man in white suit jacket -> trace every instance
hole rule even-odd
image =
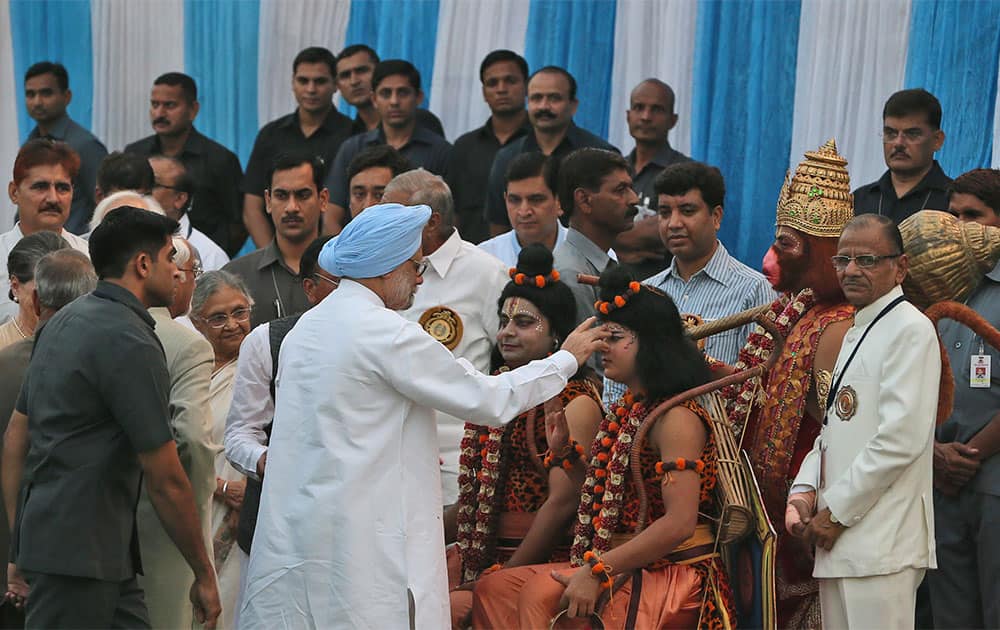
[[[856,217],[843,229],[834,263],[845,296],[857,309],[853,327],[847,332],[837,360],[823,428],[792,486],[785,522],[790,531],[816,545],[814,575],[818,580],[824,630],[847,628],[913,629],[915,593],[927,568],[936,568],[932,490],[933,434],[941,368],[938,341],[933,325],[919,310],[904,300],[900,286],[908,266],[898,229],[890,219],[869,214]]]

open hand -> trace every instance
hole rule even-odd
[[[558,395],[543,403],[546,437],[548,448],[552,453],[561,454],[565,452],[569,444],[570,434],[564,408],[561,400]]]
[[[596,318],[592,316],[586,319],[569,334],[563,343],[561,349],[568,351],[574,355],[581,367],[594,352],[599,350],[601,346],[610,334],[603,326],[593,328]]]

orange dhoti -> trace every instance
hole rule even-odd
[[[550,576],[550,571],[554,570],[568,573],[577,570],[566,562],[510,568],[495,572],[480,579],[475,586],[472,613],[472,628],[548,628],[553,617],[561,611],[559,603],[565,587]],[[704,574],[693,565],[669,565],[665,567],[642,571],[639,599],[632,628],[697,628],[704,595]],[[624,629],[629,616],[629,608],[633,587],[633,580],[628,580],[624,585],[614,591],[610,600],[601,611],[601,619],[607,629]],[[563,618],[558,627],[588,627],[587,620],[572,620]]]

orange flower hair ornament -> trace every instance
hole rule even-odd
[[[639,293],[643,286],[637,281],[631,281],[628,286],[628,289],[622,294],[614,296],[611,301],[602,301],[598,300],[594,305],[595,309],[602,315],[607,315],[612,311],[624,307],[628,302],[630,298]]]
[[[508,273],[513,282],[518,285],[533,284],[538,288],[542,288],[560,280],[560,275],[558,271],[554,269],[547,275],[538,275],[530,276],[518,271],[516,267],[511,267]]]

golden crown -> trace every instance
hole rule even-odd
[[[831,139],[815,152],[806,152],[804,161],[798,165],[793,176],[786,176],[777,205],[777,225],[790,227],[810,235],[822,237],[839,237],[844,227],[853,217],[853,197],[851,193],[849,173],[846,168],[847,162],[837,151],[835,140]]]

